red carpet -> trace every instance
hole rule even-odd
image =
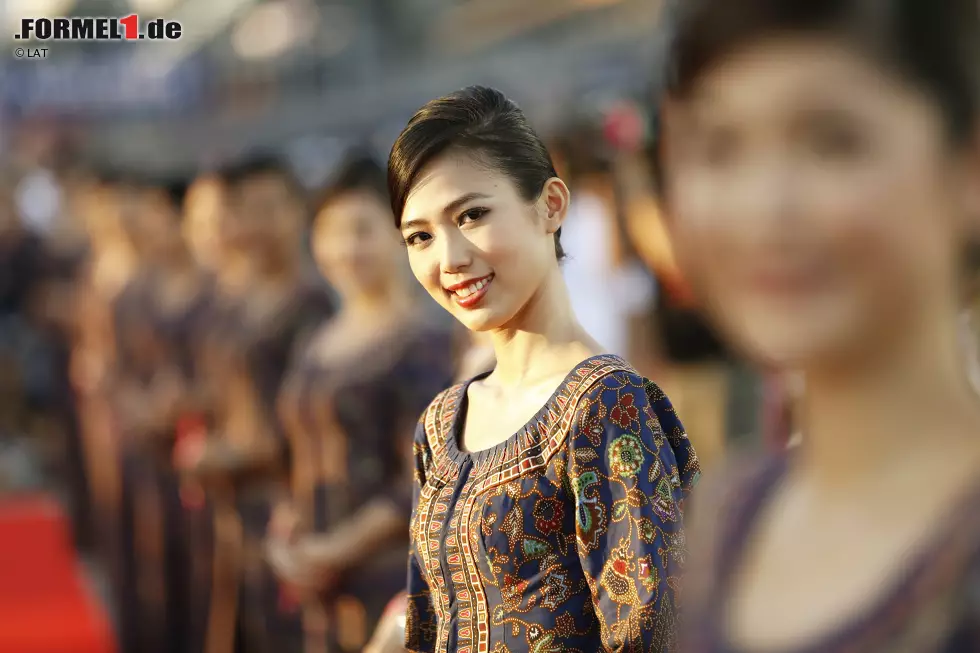
[[[57,502],[45,497],[0,499],[0,650],[4,653],[116,653],[108,620],[102,608],[85,585],[71,543],[65,516]]]

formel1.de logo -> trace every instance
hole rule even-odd
[[[182,27],[180,23],[162,18],[154,18],[141,22],[137,14],[133,14],[123,17],[65,17],[43,18],[22,18],[19,33],[14,34],[15,39],[47,42],[54,41],[87,40],[102,41],[125,40],[176,40],[181,37]]]

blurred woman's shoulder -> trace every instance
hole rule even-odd
[[[703,612],[718,593],[725,571],[731,563],[730,556],[740,535],[746,531],[751,523],[755,510],[784,470],[787,463],[785,455],[754,452],[737,452],[717,468],[712,468],[693,493],[685,511],[685,518],[690,554],[685,602],[697,627],[697,615]]]

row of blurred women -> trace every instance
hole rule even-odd
[[[387,602],[404,587],[411,484],[409,440],[419,413],[453,378],[455,344],[449,330],[435,322],[401,270],[403,255],[386,203],[384,173],[374,162],[351,159],[312,211],[288,171],[273,160],[255,160],[222,174],[199,179],[188,190],[109,176],[94,184],[86,200],[91,251],[78,284],[72,378],[77,392],[85,475],[89,482],[97,549],[111,569],[123,652],[361,651]],[[307,244],[323,278],[308,264]]]

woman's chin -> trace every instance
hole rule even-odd
[[[469,331],[482,333],[492,331],[500,328],[500,323],[488,315],[484,316],[472,313],[461,316],[455,313],[455,316]]]
[[[780,370],[803,370],[826,364],[839,356],[840,348],[814,338],[807,338],[800,335],[778,339],[770,334],[768,338],[759,338],[745,341],[742,351],[748,358],[765,367]]]
[[[488,332],[502,328],[509,321],[506,317],[502,317],[499,312],[493,310],[489,307],[480,307],[468,309],[464,309],[458,306],[451,306],[450,311],[453,317],[469,330],[475,332]]]

